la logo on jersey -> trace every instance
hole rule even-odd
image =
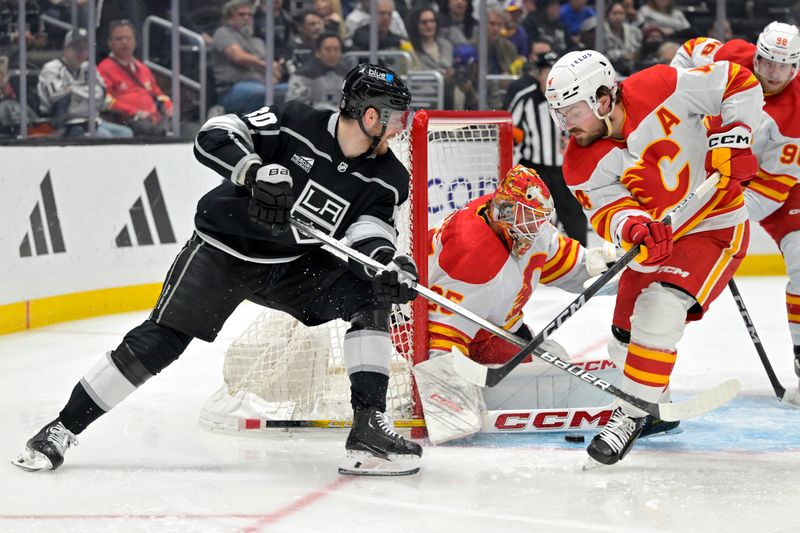
[[[350,204],[349,202],[313,180],[309,180],[300,194],[292,209],[292,215],[311,222],[315,226],[332,236],[341,223]],[[297,243],[310,243],[317,241],[312,238],[307,238],[292,227]]]

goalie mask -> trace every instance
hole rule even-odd
[[[537,240],[551,237],[551,228],[550,221],[554,208],[552,197],[547,187],[535,171],[522,165],[515,165],[506,175],[500,183],[491,204],[490,216],[506,240],[515,256],[524,255]]]

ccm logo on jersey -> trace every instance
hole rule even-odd
[[[291,210],[293,216],[301,215],[319,228],[332,235],[340,225],[349,206],[349,202],[313,180],[309,180]],[[293,226],[292,229],[298,243],[309,243],[318,242],[314,239],[302,236]]]
[[[669,274],[674,274],[679,276],[685,278],[689,276],[689,272],[684,271],[677,267],[667,265],[659,268],[658,270],[659,274],[661,272]]]
[[[597,428],[605,426],[611,417],[613,410],[608,408],[590,408],[588,409],[556,409],[521,411],[488,412],[490,418],[493,414],[495,419],[489,418],[490,424],[483,426],[493,428],[492,432],[537,431],[555,431],[567,429],[575,430]]]

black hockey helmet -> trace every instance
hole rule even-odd
[[[385,67],[362,63],[353,68],[345,77],[342,86],[342,97],[339,107],[344,116],[355,119],[361,118],[369,107],[375,108],[384,123],[391,111],[410,111],[411,94],[405,83],[391,70]]]

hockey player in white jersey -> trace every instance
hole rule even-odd
[[[571,135],[564,162],[564,179],[583,207],[594,229],[602,238],[626,248],[638,247],[641,252],[620,279],[612,327],[623,371],[621,390],[654,403],[668,386],[677,357],[677,348],[687,321],[699,320],[725,287],[745,255],[749,237],[749,227],[740,182],[750,180],[759,169],[751,148],[752,132],[758,127],[763,98],[760,84],[748,69],[727,61],[687,70],[659,65],[637,72],[618,85],[610,61],[597,51],[587,50],[566,54],[554,65],[547,82],[546,94],[554,121]],[[622,401],[607,425],[586,448],[593,462],[610,465],[624,458],[641,432],[646,412]],[[714,171],[720,171],[721,179],[715,193],[687,205],[686,214],[671,227],[658,220],[694,190]],[[707,115],[721,115],[720,125],[707,130],[702,119]]]
[[[536,172],[522,165],[516,165],[501,179],[496,191],[473,200],[465,207],[451,214],[429,232],[430,247],[428,280],[431,289],[523,339],[530,340],[533,336],[524,321],[523,310],[540,282],[575,293],[581,292],[587,280],[604,272],[616,258],[615,248],[611,246],[586,250],[576,241],[561,234],[550,221],[555,208],[549,190]],[[415,375],[424,409],[429,438],[434,443],[466,436],[482,430],[483,391],[467,382],[452,370],[451,353],[452,347],[483,364],[504,363],[519,351],[518,347],[481,329],[470,320],[439,306],[430,305],[428,315],[429,359],[415,366]],[[527,393],[515,392],[515,396],[526,395],[525,409],[579,407],[609,406],[611,398],[568,376],[554,371],[553,367],[535,359],[528,369]],[[569,359],[564,349],[551,339],[542,346],[557,356]],[[614,382],[619,371],[612,367],[596,373]],[[536,397],[555,397],[556,405],[544,405],[544,400],[537,402]],[[541,382],[542,391],[537,395],[536,375],[548,375]],[[496,387],[502,390],[508,381]]]
[[[758,175],[744,185],[745,202],[751,221],[758,222],[773,239],[783,255],[789,278],[786,288],[785,299],[790,333],[794,347],[794,367],[796,375],[800,378],[800,184],[800,83],[797,74],[800,63],[800,33],[796,26],[773,21],[765,27],[754,44],[738,39],[723,43],[703,36],[685,42],[672,61],[672,65],[682,67],[697,67],[721,60],[730,61],[752,69],[762,86],[765,100],[761,123],[755,133],[753,150],[759,161]],[[712,121],[712,125],[719,120],[716,116]]]

